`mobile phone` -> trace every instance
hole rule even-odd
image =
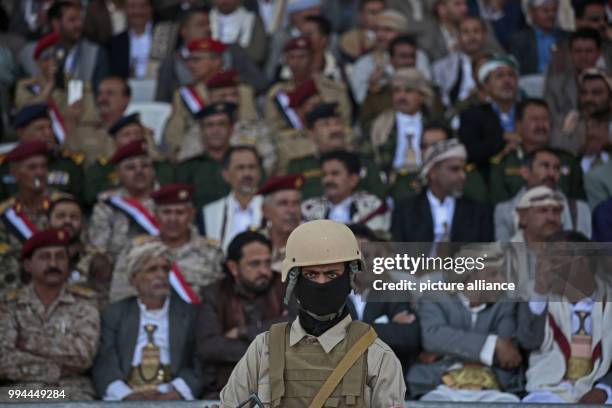
[[[68,84],[68,100],[67,102],[69,106],[76,102],[83,98],[83,81],[81,80],[71,79]]]

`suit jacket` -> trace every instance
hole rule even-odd
[[[411,367],[406,377],[410,394],[414,397],[427,393],[440,384],[442,375],[454,364],[458,362],[480,362],[480,353],[489,334],[494,334],[504,337],[514,337],[517,327],[515,304],[510,302],[501,302],[489,305],[479,313],[473,326],[471,314],[456,296],[449,297],[440,302],[434,302],[430,299],[421,301],[419,312],[424,350],[441,355],[443,357],[432,364],[416,363]],[[511,392],[520,390],[520,376],[518,370],[504,370],[496,366],[494,357],[492,369],[498,380],[503,391]]]
[[[460,118],[459,138],[465,146],[468,154],[467,162],[473,162],[480,168],[484,170],[488,169],[490,158],[501,151],[505,144],[503,137],[504,132],[497,115],[489,102],[472,106],[461,113]]]
[[[563,118],[568,112],[577,108],[577,98],[578,92],[577,87],[576,74],[574,70],[570,70],[557,74],[547,74],[545,83],[544,96],[551,112],[553,121],[556,125],[553,127],[558,128],[558,132],[561,132]]]
[[[612,160],[609,160],[608,162],[591,170],[584,175],[584,181],[585,189],[589,204],[592,209],[594,209],[600,204],[612,196],[612,177],[609,176],[612,174]]]
[[[593,240],[599,242],[612,242],[612,199],[607,199],[599,204],[593,211]]]
[[[109,11],[106,5],[106,0],[92,0],[87,7],[83,29],[84,35],[89,39],[100,44],[104,44],[108,42],[113,35],[113,32],[111,18]]]
[[[397,203],[394,209],[391,229],[394,240],[398,242],[434,242],[434,227],[431,209],[425,192],[420,194]],[[460,198],[456,200],[451,229],[450,242],[489,242],[493,240],[493,229],[490,210],[488,206],[474,202],[465,198]]]
[[[123,78],[130,78],[130,43],[128,31],[125,31],[116,35],[111,38],[108,45],[109,51],[109,63],[111,75]]]
[[[132,367],[132,361],[138,337],[140,312],[136,297],[131,297],[108,305],[102,313],[102,328],[100,345],[92,371],[94,385],[100,397],[104,395],[109,384],[116,380],[127,380],[129,374]],[[194,337],[197,308],[184,302],[174,294],[170,299],[169,312],[169,334],[170,368],[172,378],[180,377],[187,383],[196,399],[202,394],[203,389],[212,389],[215,374],[208,367],[204,373],[196,358]]]
[[[509,52],[518,60],[521,75],[533,74],[540,73],[539,66],[538,48],[535,31],[532,27],[528,27],[511,35],[509,43]],[[558,43],[567,37],[567,33],[561,30],[556,29],[553,33]]]

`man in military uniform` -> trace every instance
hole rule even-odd
[[[3,245],[5,261],[13,267],[3,271],[4,277],[0,281],[11,284],[11,286],[18,285],[18,270],[14,268],[15,264],[6,257],[18,258],[23,242],[32,236],[36,231],[48,227],[48,217],[47,213],[51,200],[62,193],[47,188],[48,173],[47,164],[48,147],[45,142],[35,142],[21,143],[6,155],[6,159],[10,166],[10,171],[16,182],[18,189],[16,194],[0,203],[0,241]]]
[[[83,159],[83,155],[65,150],[56,141],[53,131],[47,103],[42,103],[25,107],[15,114],[14,124],[19,142],[42,142],[46,143],[50,151],[48,155],[48,169],[47,184],[52,188],[72,194],[76,197],[80,195],[83,178],[83,172],[81,166]],[[2,180],[2,187],[0,187],[0,200],[15,195],[17,188],[16,180],[10,173],[6,157],[0,157],[0,176]]]
[[[222,161],[226,153],[230,148],[230,140],[235,120],[236,105],[229,103],[216,103],[208,105],[197,114],[200,127],[200,134],[204,147],[204,152],[196,157],[179,164],[176,169],[176,181],[194,186],[195,190],[193,197],[194,205],[199,208],[228,194],[230,189],[229,185],[224,180],[222,175],[223,169]]]
[[[390,212],[386,202],[374,195],[359,189],[361,163],[357,155],[346,151],[339,150],[326,153],[321,157],[322,183],[325,195],[305,200],[302,205],[302,213],[305,220],[329,219],[347,224],[351,223],[367,225],[372,230],[383,234],[389,231],[390,225]]]
[[[237,406],[255,393],[266,406],[292,406],[355,405],[370,407],[404,407],[405,386],[400,362],[389,347],[377,337],[373,329],[364,323],[352,321],[346,302],[347,296],[351,291],[355,274],[364,270],[361,252],[356,239],[347,226],[328,220],[317,220],[301,225],[293,231],[288,240],[286,255],[282,268],[282,281],[288,281],[285,303],[294,295],[299,304],[299,317],[291,323],[273,325],[270,330],[257,336],[235,368],[221,394],[221,405],[226,406]]]
[[[149,154],[152,160],[155,169],[156,179],[159,183],[169,183],[173,181],[174,173],[173,166],[162,155],[158,150],[150,130],[143,126],[138,113],[133,113],[120,118],[108,129],[108,133],[105,137],[110,136],[115,150],[135,141],[142,140],[146,141]],[[118,175],[114,167],[105,156],[100,156],[97,161],[86,169],[85,174],[86,182],[83,187],[84,202],[88,205],[93,205],[97,199],[98,194],[109,189],[118,187]]]
[[[369,52],[374,46],[376,37],[375,32],[375,28],[378,15],[385,9],[385,2],[381,0],[366,0],[359,3],[359,25],[343,33],[339,41],[339,47],[343,57],[349,62],[353,62],[363,55]]]
[[[151,159],[148,154],[147,146],[145,140],[137,140],[119,148],[109,162],[116,166],[120,187],[100,194],[97,203],[93,209],[88,232],[91,244],[108,254],[114,262],[122,249],[126,247],[135,236],[145,233],[152,234],[157,231],[153,214],[154,203],[150,195],[154,188],[155,174]]]
[[[521,174],[521,168],[526,157],[537,149],[548,147],[550,143],[552,122],[548,106],[544,100],[538,99],[527,99],[517,106],[515,115],[516,129],[521,141],[514,149],[505,150],[491,159],[490,174],[490,181],[491,201],[495,204],[510,199],[524,186],[525,182]],[[559,149],[553,149],[557,154],[561,162],[560,175],[558,187],[567,197],[575,199],[584,199],[582,170],[578,161],[572,153]]]
[[[300,36],[287,41],[283,49],[285,62],[291,72],[291,80],[278,82],[272,85],[266,96],[265,117],[271,124],[273,128],[279,131],[289,129],[303,129],[303,123],[297,118],[293,107],[289,105],[288,93],[297,88],[302,84],[310,80],[314,81],[317,92],[325,102],[338,102],[341,115],[347,126],[351,124],[351,108],[346,85],[342,82],[330,79],[321,73],[313,73],[313,52],[310,40],[306,37]]]
[[[258,231],[269,239],[272,245],[272,271],[280,272],[281,263],[285,256],[285,248],[287,240],[290,234],[301,222],[301,210],[302,194],[300,190],[304,182],[304,177],[300,174],[290,174],[292,175],[280,176],[269,179],[260,189],[258,194],[263,196],[262,212],[265,225]]]
[[[95,394],[90,381],[86,374],[92,364],[100,331],[100,322],[93,291],[66,283],[69,273],[68,236],[65,231],[52,229],[37,232],[24,244],[21,254],[24,269],[31,278],[31,284],[8,293],[0,304],[0,360],[0,382],[9,381],[13,388],[56,389],[64,394],[60,398],[72,400],[94,399]],[[6,399],[6,393],[0,399]]]
[[[271,270],[271,242],[261,234],[253,231],[246,231],[236,236],[229,245],[224,268],[226,273],[224,278],[218,282],[204,288],[201,293],[202,305],[198,319],[196,336],[198,340],[197,352],[203,366],[215,366],[217,373],[217,392],[225,385],[233,368],[246,351],[250,342],[259,334],[269,329],[271,324],[290,319],[289,313],[282,304],[283,287],[280,274]]]
[[[423,187],[420,179],[419,181],[419,171],[411,172],[405,172],[401,171],[396,173],[390,182],[392,183],[389,194],[393,199],[397,203],[409,197],[419,194]],[[474,164],[468,163],[465,168],[466,180],[463,196],[481,203],[489,203],[488,189],[483,177]],[[425,153],[429,147],[443,140],[447,140],[453,138],[453,131],[442,122],[432,121],[424,128],[421,140],[421,151],[423,162]]]
[[[302,190],[305,199],[323,195],[321,180],[322,174],[320,161],[320,155],[336,150],[353,150],[349,140],[348,130],[344,125],[340,116],[336,102],[319,104],[306,114],[307,134],[317,147],[317,153],[290,160],[288,167],[288,173],[303,173],[305,180]],[[383,198],[387,190],[384,181],[386,177],[374,162],[362,156],[362,165],[360,172],[360,183],[359,188]]]
[[[176,184],[167,184],[152,193],[151,197],[155,204],[155,219],[159,228],[159,239],[168,249],[175,263],[175,267],[183,278],[184,282],[195,294],[199,293],[202,287],[212,284],[223,276],[221,266],[223,255],[217,244],[199,235],[193,223],[195,212],[192,202],[192,195],[193,189],[190,185]],[[120,254],[113,271],[110,298],[111,302],[136,294],[135,290],[129,281],[130,274],[127,268],[127,258],[132,247],[137,245],[141,242],[152,239],[152,236],[138,236]]]

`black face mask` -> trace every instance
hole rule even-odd
[[[317,283],[305,278],[301,274],[298,278],[294,293],[300,304],[300,308],[318,316],[325,316],[332,315],[339,312],[341,308],[345,303],[347,297],[351,290],[350,277],[350,273],[346,270],[341,276],[326,283],[322,284]]]

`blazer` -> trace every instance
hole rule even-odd
[[[112,37],[109,41],[108,45],[109,53],[109,63],[111,75],[121,77],[126,79],[130,77],[130,43],[128,31],[124,31]]]
[[[470,107],[460,114],[460,127],[458,132],[461,142],[465,145],[468,155],[467,161],[476,165],[484,170],[488,168],[490,158],[501,151],[505,144],[503,137],[504,132],[497,115],[489,102]]]
[[[132,361],[138,337],[140,313],[136,297],[131,297],[108,305],[102,313],[102,320],[101,339],[98,353],[95,360],[92,372],[94,385],[99,395],[103,397],[109,384],[116,380],[127,380],[129,374],[132,367]],[[195,346],[195,327],[197,311],[195,307],[184,302],[176,295],[171,296],[169,308],[169,321],[170,369],[172,378],[180,377],[187,383],[196,399],[201,395],[204,389],[212,390],[214,379],[214,373],[211,368],[202,369],[196,357]]]
[[[394,240],[398,242],[434,242],[434,224],[430,205],[425,192],[416,196],[411,197],[397,203],[394,209],[391,229]],[[489,242],[493,240],[492,212],[487,205],[477,203],[466,198],[458,198],[455,204],[450,237],[451,242]]]

